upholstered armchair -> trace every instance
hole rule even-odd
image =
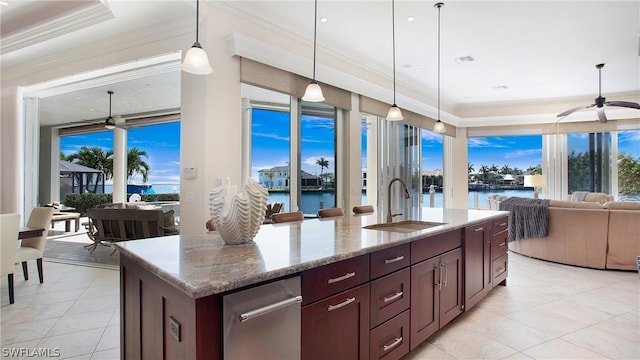
[[[43,268],[42,261],[43,253],[48,233],[48,229],[50,225],[54,209],[51,207],[35,207],[32,211],[27,224],[28,227],[39,228],[43,228],[44,230],[41,236],[22,240],[16,252],[15,261],[22,263],[24,279],[28,281],[28,275],[27,260],[36,260],[40,284],[43,283]]]
[[[8,279],[9,303],[14,304],[14,283],[13,274],[15,267],[15,258],[18,240],[20,215],[16,213],[12,213],[8,214],[0,214],[0,260],[1,276],[7,275]]]

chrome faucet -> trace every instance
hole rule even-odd
[[[389,182],[387,194],[387,210],[388,212],[386,220],[387,223],[391,223],[393,217],[399,215],[403,215],[401,214],[392,214],[391,209],[391,186],[392,186],[394,182],[399,181],[403,186],[405,195],[405,199],[409,199],[410,195],[405,182],[400,178],[396,177],[397,178],[394,178]]]

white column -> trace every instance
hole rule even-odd
[[[23,106],[23,95],[21,87],[14,87],[15,88],[2,89],[2,107],[1,107],[2,119],[0,125],[0,213],[5,213],[18,212],[24,214],[23,198],[21,196],[24,192],[24,137]],[[24,219],[21,219],[21,223],[24,223]]]
[[[443,147],[444,166],[443,187],[443,208],[449,208],[468,209],[468,158],[467,129],[462,127],[458,127],[455,138],[444,136]]]
[[[299,204],[301,203],[301,180],[300,163],[301,159],[300,146],[300,125],[299,127],[301,113],[300,104],[296,97],[290,97],[290,157],[289,171],[290,179],[289,185],[290,193],[290,211],[293,212],[300,210]],[[297,191],[290,191],[293,189]]]
[[[114,131],[113,153],[113,203],[121,203],[127,201],[127,186],[127,131],[119,126],[112,130]],[[123,123],[123,119],[118,116],[114,116],[115,123],[118,124]]]
[[[380,178],[378,167],[378,124],[377,117],[368,114],[366,121],[367,131],[367,153],[366,155],[367,159],[366,168],[367,166],[366,191],[367,205],[377,206],[378,202],[378,181]]]

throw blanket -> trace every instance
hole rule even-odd
[[[500,201],[500,210],[510,211],[509,222],[508,240],[509,242],[524,238],[536,238],[548,236],[549,214],[548,208],[549,200],[543,199],[535,199],[513,197]]]
[[[585,201],[585,198],[588,192],[586,191],[576,191],[572,193],[571,198],[572,201]]]

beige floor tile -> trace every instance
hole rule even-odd
[[[68,314],[76,314],[87,313],[102,310],[114,309],[119,308],[120,304],[119,294],[112,294],[104,296],[78,299],[71,307],[68,312]]]
[[[2,336],[1,342],[2,346],[19,342],[23,342],[44,337],[46,334],[59,319],[55,318],[53,319],[35,320],[33,321],[15,324],[2,324],[2,328],[1,332]]]
[[[75,301],[71,300],[72,301],[59,302],[48,304],[33,303],[29,308],[22,309],[8,319],[9,322],[13,324],[53,318],[58,318],[64,315]]]
[[[602,355],[588,350],[584,348],[558,338],[524,351],[523,353],[535,359],[587,359],[605,359]]]
[[[91,360],[120,360],[120,350],[119,348],[117,349],[112,349],[100,351],[96,351],[91,358]]]
[[[403,358],[403,360],[428,360],[432,359],[449,360],[455,360],[455,358],[444,352],[430,342],[426,341],[413,351]]]
[[[48,348],[60,348],[60,358],[68,358],[83,355],[91,355],[95,349],[98,342],[105,328],[99,328],[90,330],[43,338],[38,344],[37,347]]]
[[[479,333],[470,331],[466,329],[461,329],[457,331],[444,331],[432,341],[430,341],[433,346],[440,351],[456,359],[497,359],[508,356],[517,352],[515,349],[506,346],[501,343],[486,337]]]
[[[588,326],[587,323],[582,322],[567,318],[558,314],[547,311],[536,307],[532,307],[524,310],[503,315],[508,318],[536,329],[554,337],[558,337],[570,333]]]
[[[638,311],[633,311],[595,325],[593,327],[634,342],[640,343],[640,317]]]
[[[593,326],[561,337],[563,340],[590,350],[611,359],[640,359],[640,347],[638,341],[631,341],[624,338],[617,334],[611,333]]]
[[[115,310],[108,309],[110,310],[105,310],[79,314],[71,315],[66,315],[60,318],[57,322],[46,335],[48,337],[72,333],[92,329],[100,328],[104,329],[107,325]]]
[[[616,315],[612,314],[605,309],[593,307],[588,305],[580,304],[576,299],[578,298],[568,298],[544,304],[539,306],[540,309],[571,319],[578,322],[585,322],[589,324],[595,324],[615,317]]]
[[[106,327],[104,332],[96,348],[96,351],[101,351],[113,349],[118,349],[119,351],[120,345],[120,325],[115,325]]]

